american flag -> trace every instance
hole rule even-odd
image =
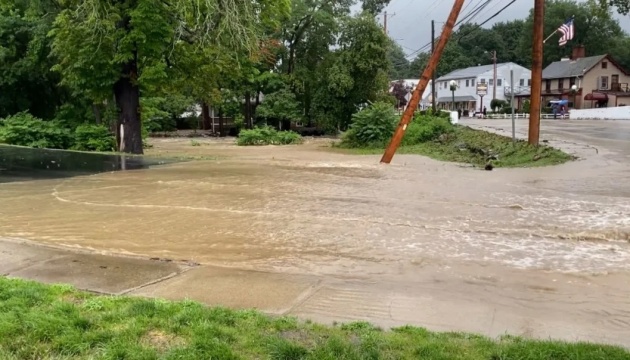
[[[563,25],[559,27],[558,31],[563,34],[562,35],[562,36],[559,40],[559,45],[562,46],[566,45],[568,41],[573,39],[575,31],[574,30],[574,25],[573,18],[568,19]]]

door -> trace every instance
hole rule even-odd
[[[619,76],[620,75],[616,74],[611,76],[611,90],[616,91],[620,91]]]

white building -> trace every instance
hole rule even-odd
[[[407,103],[411,99],[411,95],[418,83],[420,79],[401,79],[395,80],[390,82],[390,86],[389,90],[390,94],[393,90],[394,84],[402,81],[404,85],[408,92],[406,96]],[[421,109],[425,109],[431,106],[431,96],[430,98],[431,90],[431,86],[432,82],[430,79],[429,82],[423,93],[419,107]]]
[[[485,106],[490,112],[490,104],[493,97],[493,92],[496,86],[496,98],[500,100],[509,100],[511,95],[510,80],[510,69],[514,69],[514,81],[515,93],[528,93],[531,86],[531,70],[511,62],[497,64],[497,80],[495,85],[493,80],[494,65],[487,65],[471,67],[463,69],[459,69],[441,77],[436,80],[437,103],[440,108],[451,109],[453,105],[453,94],[450,88],[450,82],[454,80],[457,84],[457,88],[454,93],[455,109],[469,110],[472,111],[477,110],[481,111]],[[487,85],[487,94],[482,97],[477,94],[477,85],[482,83]]]

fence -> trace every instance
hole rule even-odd
[[[570,114],[566,113],[564,115],[556,114],[555,118],[553,114],[544,113],[540,115],[541,119],[569,119],[569,115]],[[511,119],[511,114],[488,114],[484,117],[487,119]],[[514,115],[515,119],[529,119],[529,113],[515,113]]]

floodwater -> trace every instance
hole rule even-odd
[[[22,165],[7,168],[12,181],[0,180],[0,237],[28,239],[63,246],[87,248],[95,251],[142,255],[254,270],[342,277],[412,276],[429,263],[444,269],[468,269],[472,264],[516,271],[526,280],[528,272],[588,276],[607,274],[627,274],[630,269],[630,169],[622,144],[612,144],[609,151],[602,147],[597,149],[563,133],[563,144],[582,159],[562,166],[531,169],[498,169],[489,173],[463,165],[443,163],[417,156],[397,155],[391,165],[379,165],[379,156],[353,156],[330,152],[324,139],[296,147],[239,148],[221,140],[207,140],[195,148],[185,139],[155,139],[153,154],[192,154],[209,160],[170,163],[159,166],[135,166],[133,171],[104,171],[119,169],[118,162],[82,159],[77,163],[94,163],[95,168],[78,175],[30,180]],[[57,166],[44,155],[41,164],[31,159],[27,163],[39,169]],[[611,286],[623,292],[628,290],[628,276]],[[1,148],[0,158],[12,156]],[[7,170],[1,170],[0,179],[6,179]],[[0,166],[6,169],[7,159]],[[621,326],[630,329],[630,322]]]
[[[41,173],[43,168],[79,164],[68,173],[87,171],[95,174],[34,181],[14,181],[0,187],[1,214],[0,236],[24,238],[103,250],[191,260],[198,262],[270,270],[328,273],[352,273],[357,265],[369,270],[372,263],[380,273],[384,264],[450,259],[499,263],[513,267],[596,273],[630,269],[630,204],[629,173],[620,168],[614,177],[583,173],[588,164],[576,163],[554,168],[503,170],[488,172],[413,156],[398,156],[394,164],[388,166],[378,165],[378,158],[341,155],[323,151],[318,143],[299,148],[270,148],[240,149],[223,143],[204,146],[208,154],[223,154],[224,160],[187,162],[142,169],[146,164],[132,163],[133,171],[101,171],[109,168],[116,169],[121,165],[108,157],[89,160],[82,154],[71,161],[55,153],[43,153],[42,162],[28,161]],[[175,141],[162,140],[164,147],[181,146]],[[24,177],[24,165],[19,165],[17,174]],[[82,164],[92,164],[90,169],[80,168]]]

